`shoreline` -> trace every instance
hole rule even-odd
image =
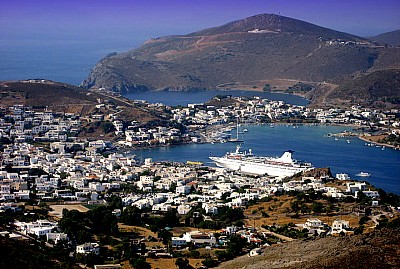
[[[373,143],[378,146],[382,146],[394,149],[395,150],[400,150],[400,147],[399,146],[397,147],[393,145],[385,143],[376,142],[368,139],[365,135],[359,135],[358,137],[359,139],[364,141],[366,142]]]

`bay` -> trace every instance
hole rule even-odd
[[[371,147],[365,146],[365,142],[355,137],[334,139],[333,137],[324,137],[329,133],[336,133],[352,127],[332,126],[312,126],[300,125],[296,128],[282,124],[271,128],[267,125],[257,126],[246,126],[249,132],[245,133],[243,150],[252,149],[254,154],[262,156],[279,156],[286,150],[295,150],[294,159],[310,162],[316,167],[330,167],[333,174],[340,173],[348,173],[352,179],[368,181],[375,186],[400,195],[400,152],[389,148]],[[193,144],[177,146],[137,150],[131,152],[140,158],[151,158],[155,161],[171,161],[184,162],[188,160],[202,162],[206,165],[214,166],[210,161],[209,156],[222,156],[227,152],[235,150],[236,145],[231,143],[217,143],[215,144]],[[362,178],[354,176],[361,171],[371,173],[371,178]]]

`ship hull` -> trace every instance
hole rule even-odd
[[[311,169],[313,167],[295,166],[288,166],[276,165],[264,163],[257,163],[239,160],[231,159],[220,157],[210,157],[210,159],[214,161],[217,166],[220,167],[226,168],[230,170],[259,175],[267,175],[272,176],[287,177],[292,176],[298,173]]]

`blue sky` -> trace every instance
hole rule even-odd
[[[112,1],[98,0],[3,0],[0,12],[0,33],[3,39],[28,39],[33,37],[67,39],[96,38],[100,39],[129,37],[141,39],[172,34],[183,34],[261,13],[274,13],[306,21],[337,30],[363,36],[373,35],[388,31],[400,29],[400,0],[340,0],[334,1],[296,0],[204,0],[200,1],[184,0],[116,0]]]
[[[363,36],[370,36],[389,31],[400,29],[400,0],[276,0],[107,0],[1,0],[0,9],[0,80],[23,79],[35,77],[46,78],[78,85],[87,75],[96,62],[110,52],[123,52],[137,47],[150,38],[168,35],[189,33],[206,28],[217,26],[236,20],[263,13],[273,13],[302,20],[333,29]]]

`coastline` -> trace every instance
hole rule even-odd
[[[359,135],[358,138],[366,142],[373,143],[376,145],[381,146],[382,146],[395,149],[396,150],[400,150],[400,147],[397,147],[393,145],[385,143],[376,142],[367,138],[367,136],[366,136],[362,134],[363,135]]]

